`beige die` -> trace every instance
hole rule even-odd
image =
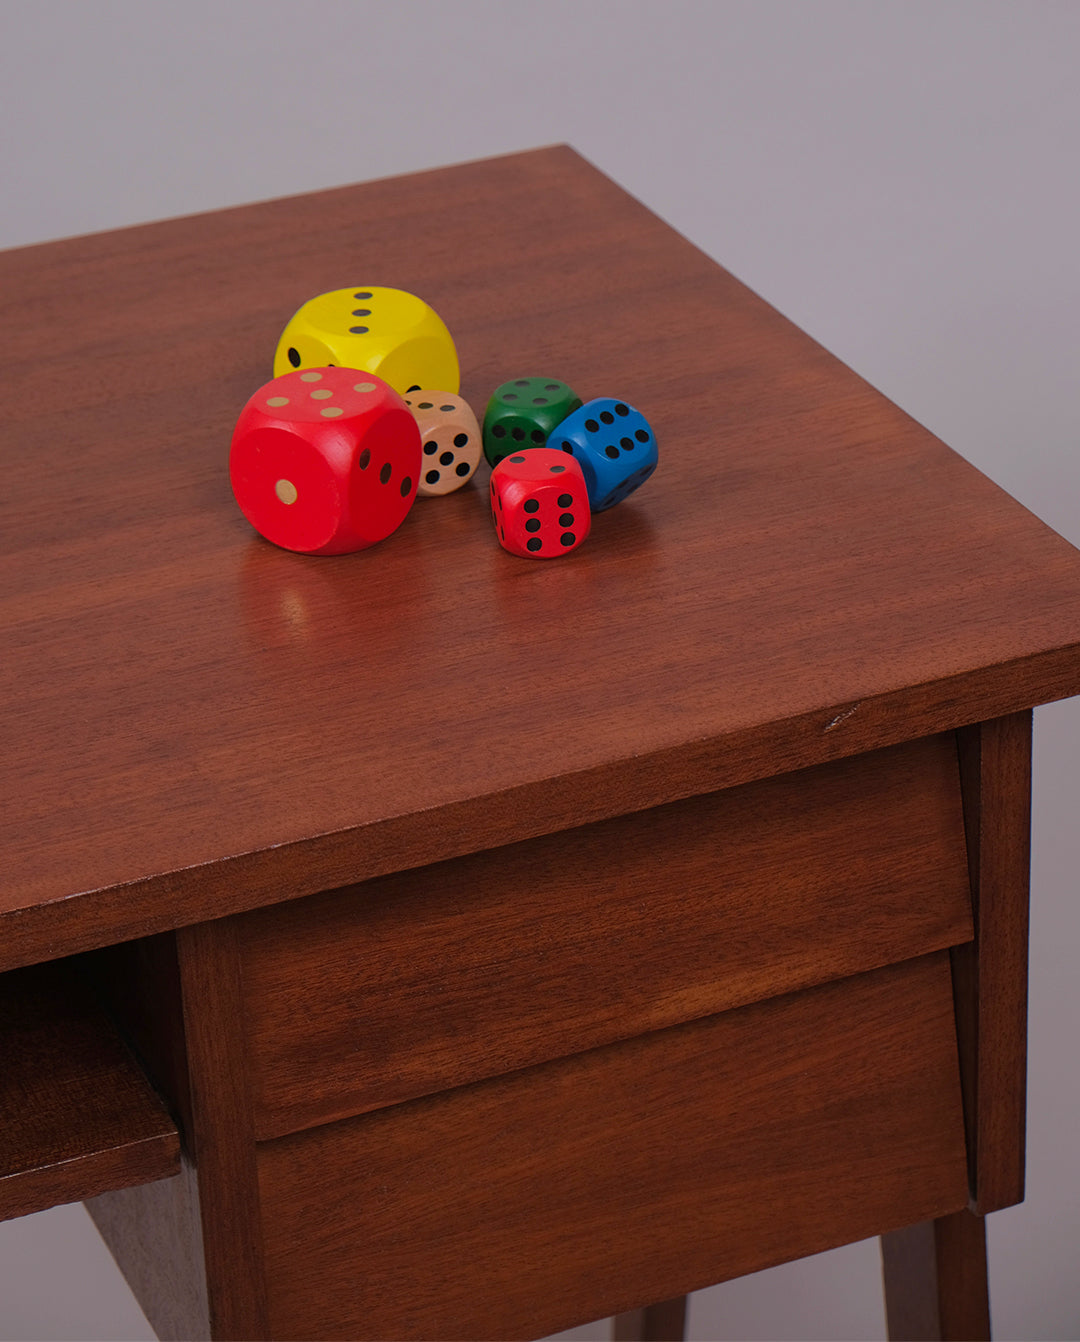
[[[422,459],[418,494],[422,496],[444,495],[458,489],[472,477],[482,456],[482,435],[476,416],[466,402],[459,395],[437,390],[419,390],[404,397],[419,426],[422,442]]]

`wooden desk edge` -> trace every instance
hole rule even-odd
[[[33,904],[0,914],[0,972],[214,919],[403,870],[641,810],[1003,716],[1080,693],[1080,646],[1075,644],[981,670],[693,743],[602,764],[587,770],[372,823],[364,827],[325,834]]]

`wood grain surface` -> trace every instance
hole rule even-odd
[[[242,1008],[235,926],[230,919],[181,929],[176,939],[189,1073],[191,1112],[191,1143],[196,1175],[210,1332],[216,1342],[236,1342],[268,1336],[262,1242],[259,1232],[258,1190],[249,1086],[241,1033],[235,1028]]]
[[[990,1322],[985,1219],[965,1209],[950,1215],[882,1235],[882,1252],[888,1334],[891,1342],[986,1342],[990,1337]]]
[[[0,1220],[176,1174],[180,1167],[180,1144],[175,1123],[106,1015],[69,963],[20,970],[0,978]]]
[[[965,942],[973,935],[955,739],[951,733],[394,876],[238,917],[245,1058],[250,1069],[257,1136],[272,1137]]]
[[[259,1338],[267,1336],[254,1140],[243,1038],[236,1026],[242,1011],[234,921],[226,919],[192,927],[86,957],[98,961],[99,977],[111,986],[108,1001],[155,1075],[160,1076],[181,1119],[185,1158],[181,1176],[162,1183],[94,1199],[87,1207],[160,1339]]]
[[[521,1339],[646,1305],[783,1260],[959,1209],[966,1203],[966,1170],[947,951],[873,972],[264,1144],[258,1150],[272,1336],[286,1338]]]
[[[968,728],[960,734],[962,780],[976,938],[952,953],[958,1036],[968,1147],[972,1210],[982,1215],[1024,1200],[1025,1173],[1028,941],[1030,846],[1032,717],[1028,711]]]
[[[0,817],[0,968],[149,933],[655,805],[1025,708],[1080,689],[1080,557],[1070,546],[570,149],[564,147],[0,254],[0,463],[0,689],[3,699]],[[274,343],[287,318],[310,295],[356,281],[402,286],[430,300],[458,339],[465,395],[479,411],[496,384],[521,372],[559,375],[584,397],[613,393],[642,409],[660,438],[661,467],[634,499],[598,517],[589,543],[554,565],[508,557],[487,528],[484,473],[452,498],[421,501],[389,541],[357,556],[315,560],[276,550],[253,534],[230,496],[225,461],[232,424],[247,397],[269,377]]]

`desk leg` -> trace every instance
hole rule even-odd
[[[982,1342],[990,1338],[985,1219],[965,1210],[933,1221],[925,1222],[881,1237],[888,1335],[892,1342]]]
[[[185,1155],[183,1173],[169,1180],[104,1195],[86,1204],[159,1337],[166,1339],[260,1339],[269,1337],[256,1166],[256,1150],[243,1045],[236,1024],[243,1010],[234,923],[227,919],[180,929],[174,936],[154,938],[111,964],[115,1006],[180,1116]]]
[[[961,781],[972,893],[975,939],[951,951],[972,1208],[982,1215],[1022,1201],[1024,1194],[1028,923],[1032,713],[1028,711],[963,729],[958,735]]]
[[[613,1320],[613,1342],[682,1342],[685,1330],[687,1296],[681,1296],[670,1300],[618,1315]]]
[[[881,1237],[889,1335],[891,1339],[988,1339],[990,1332],[984,1213],[1022,1201],[1024,1186],[1028,882],[1030,849],[1031,713],[1026,711],[966,728],[957,734],[975,930],[975,940],[953,949],[951,957],[969,1172],[972,1211],[964,1211]]]

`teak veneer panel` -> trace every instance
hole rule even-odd
[[[968,941],[972,925],[955,737],[947,734],[437,865],[239,917],[238,921],[247,1042],[258,1137],[268,1138]]]
[[[271,1335],[280,1338],[502,1339],[535,1336],[664,1299],[792,1257],[963,1208],[967,1184],[948,955],[941,953],[263,1144],[258,1154]]]
[[[70,965],[56,964],[0,974],[0,1219],[19,1216],[126,1186],[167,1178],[180,1169],[179,1140],[175,1124],[112,1024]]]
[[[973,1209],[982,1215],[1023,1200],[1026,1112],[1027,996],[1031,791],[1032,713],[1026,711],[960,732],[962,787],[974,909],[975,940],[954,949],[952,955]]]
[[[556,148],[0,254],[0,445],[6,515],[0,541],[0,670],[4,703],[0,812],[0,969],[136,937],[567,828],[976,722],[1080,690],[1080,558],[1074,549],[571,149]],[[226,447],[240,407],[267,378],[283,322],[310,296],[354,277],[407,288],[428,298],[454,333],[473,406],[516,370],[551,370],[585,396],[618,393],[646,413],[660,440],[660,468],[639,495],[597,518],[588,545],[552,565],[508,557],[490,533],[484,475],[450,498],[420,501],[395,535],[364,553],[322,561],[277,550],[255,537],[229,493]]]

